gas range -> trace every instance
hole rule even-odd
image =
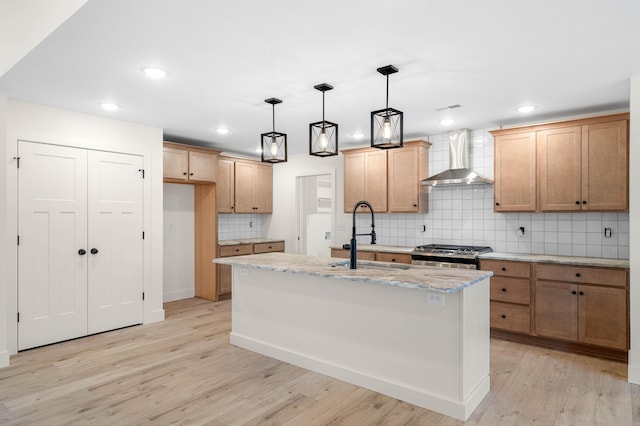
[[[472,269],[477,269],[478,261],[478,255],[493,251],[490,247],[482,246],[468,246],[456,245],[434,244],[429,244],[416,247],[412,253],[412,264],[416,264],[430,266],[463,268]]]

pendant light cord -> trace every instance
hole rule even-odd
[[[386,77],[387,77],[386,88],[386,108],[388,111],[388,107],[389,89],[389,74],[387,74]]]
[[[275,104],[272,104],[272,133],[275,133]]]
[[[322,119],[323,117],[322,123],[322,127],[324,130],[325,126],[325,93],[323,90],[322,94],[323,98],[322,109]]]

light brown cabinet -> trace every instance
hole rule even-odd
[[[379,149],[362,149],[364,150],[342,151],[345,155],[344,166],[344,209],[346,213],[351,213],[355,204],[359,201],[364,200],[368,201],[376,212],[387,212],[387,152]],[[368,212],[368,208],[362,211]],[[365,205],[361,207],[365,209]]]
[[[623,350],[628,349],[628,331],[627,272],[618,269],[593,268],[556,265],[539,264],[537,268],[535,322],[537,335],[547,337]]]
[[[163,176],[165,181],[181,183],[188,182],[197,183],[201,182],[206,183],[212,183],[216,182],[217,173],[218,157],[219,152],[200,148],[187,146],[168,142],[164,142],[163,149]]]
[[[427,187],[421,187],[419,181],[428,177],[428,150],[431,144],[426,141],[411,141],[405,143],[403,148],[388,150],[369,148],[350,149],[341,151],[344,156],[344,209],[345,213],[351,213],[355,204],[359,201],[366,200],[371,204],[375,212],[426,212],[428,208]],[[362,206],[361,212],[368,212],[367,208]]]
[[[231,159],[223,158],[221,157],[218,162],[218,171],[216,197],[217,197],[217,209],[218,213],[231,213],[235,212],[235,162]]]
[[[363,250],[357,250],[357,259],[360,260],[377,261],[395,263],[411,264],[411,254],[390,252]],[[350,250],[331,248],[331,257],[345,258],[350,259]]]
[[[506,330],[526,334],[531,334],[531,290],[530,281],[532,264],[525,262],[517,262],[497,260],[480,260],[480,269],[494,272],[490,280],[490,324],[492,328]]]
[[[627,126],[626,119],[609,122],[547,130],[537,132],[537,142],[540,184],[540,211],[578,211],[582,210],[615,211],[628,209],[627,185],[628,179]]]
[[[219,170],[217,195],[218,213],[272,213],[273,178],[271,165],[247,160],[240,160],[222,156],[219,161]]]
[[[284,241],[272,241],[274,242],[254,243],[218,246],[218,258],[255,254],[273,252],[284,252]],[[231,295],[232,289],[232,267],[228,265],[217,264],[218,296],[227,297]]]
[[[420,180],[428,178],[428,153],[430,144],[424,142],[408,144],[402,148],[389,150],[387,154],[388,176],[388,212],[417,212],[424,213],[428,212],[428,187],[419,185]]]
[[[607,116],[492,131],[495,138],[495,190],[495,211],[628,211],[628,127],[629,113]]]
[[[519,134],[497,135],[494,141],[494,171],[495,175],[494,182],[494,210],[498,212],[521,211],[536,211],[536,145],[535,132],[524,132]]]

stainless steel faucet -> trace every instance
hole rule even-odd
[[[353,219],[352,230],[352,237],[350,241],[350,269],[357,269],[356,252],[356,237],[358,236],[371,235],[371,244],[376,244],[375,220],[374,216],[374,212],[372,207],[369,202],[363,200],[357,202],[354,207],[352,215]],[[356,211],[362,204],[368,207],[371,213],[371,233],[357,234],[356,231]]]

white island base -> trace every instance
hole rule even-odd
[[[317,372],[465,421],[489,391],[489,278],[455,292],[445,293],[286,272],[280,272],[233,265],[232,327],[230,342],[235,345]],[[444,305],[429,303],[428,295],[444,297]]]

